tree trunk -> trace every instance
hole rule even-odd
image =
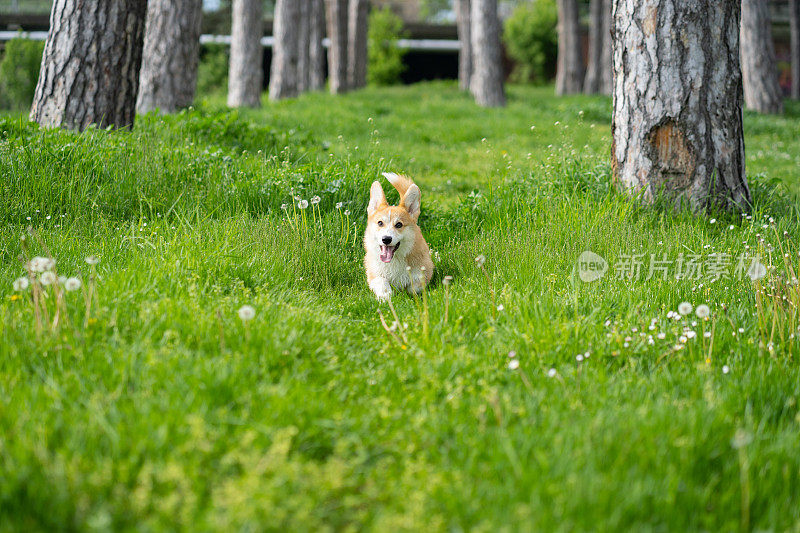
[[[49,128],[59,126],[81,130],[90,125],[124,127],[133,126],[143,46],[146,12],[146,0],[119,0],[112,2],[96,0],[55,0],[52,7],[49,30],[42,59],[40,73],[29,119]]]
[[[771,29],[771,20],[767,0],[742,0],[741,10],[741,56],[745,103],[748,108],[763,113],[783,113],[782,95],[778,80],[777,63]]]
[[[603,16],[604,0],[591,0],[590,7],[590,18],[587,67],[584,84],[584,92],[588,94],[594,94],[599,92],[601,80],[603,43]]]
[[[148,4],[143,55],[137,104],[137,111],[142,114],[159,108],[161,112],[169,113],[188,106],[193,102],[196,88],[199,57],[199,40],[201,28],[202,8],[202,0],[149,0]]]
[[[300,7],[300,23],[298,29],[298,81],[297,85],[298,93],[302,93],[308,90],[310,81],[310,41],[311,21],[310,17],[311,13],[311,0],[298,0]]]
[[[349,22],[348,35],[349,39],[348,48],[348,55],[349,59],[348,70],[348,86],[352,89],[366,87],[367,67],[367,41],[368,19],[368,4],[367,0],[349,0]]]
[[[745,176],[744,144],[742,132],[742,82],[739,64],[739,33],[740,3],[735,1],[701,0],[692,3],[681,0],[615,0],[613,22],[614,99],[612,125],[612,167],[616,185],[641,194],[649,202],[661,195],[677,203],[687,203],[696,211],[712,205],[746,208],[751,200]]]
[[[791,97],[794,99],[800,99],[800,0],[790,0],[789,4],[791,63]]]
[[[309,33],[309,90],[321,90],[324,86],[326,77],[325,66],[325,50],[323,46],[322,41],[325,35],[325,12],[323,0],[310,0],[310,8],[309,20],[310,24]]]
[[[262,15],[262,0],[232,0],[232,7],[231,48],[230,53],[228,97],[227,102],[229,107],[259,107],[263,81],[262,68],[263,49],[260,42],[263,34]]]
[[[330,42],[328,54],[329,85],[331,93],[336,94],[347,92],[348,66],[348,0],[325,0],[328,35]]]
[[[602,29],[603,41],[601,57],[601,62],[600,91],[602,94],[611,95],[613,88],[612,42],[612,0],[603,0],[603,24]]]
[[[299,79],[300,37],[300,27],[302,20],[301,1],[295,0],[278,0],[275,5],[273,34],[274,38],[269,89],[269,99],[274,100],[297,96]]]
[[[505,106],[504,79],[500,38],[500,26],[497,11],[497,0],[471,0],[471,24],[470,31],[473,69],[470,81],[470,89],[475,98],[477,104],[484,107]]]
[[[459,85],[462,90],[469,90],[472,71],[472,58],[470,28],[471,27],[470,4],[470,0],[455,0],[456,19],[459,44]]]
[[[591,94],[601,93],[606,94],[611,94],[611,74],[612,70],[611,57],[611,7],[610,0],[591,0],[590,9],[591,13],[588,54],[588,66],[584,83],[584,92]]]
[[[572,94],[581,92],[583,83],[583,71],[580,30],[577,0],[557,0],[558,14],[558,53],[556,83],[556,93],[559,95]]]

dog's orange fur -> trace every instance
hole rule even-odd
[[[389,206],[379,181],[372,183],[370,202],[368,209],[368,223],[364,238],[365,256],[364,262],[369,285],[378,299],[389,299],[393,289],[400,289],[419,293],[432,279],[434,266],[429,248],[417,223],[420,211],[421,195],[419,188],[407,177],[389,173],[383,174],[400,193],[401,200],[398,206]],[[389,262],[382,260],[382,238],[391,238],[395,250]]]

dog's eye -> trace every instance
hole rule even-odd
[[[378,221],[378,223],[377,223],[379,227],[381,227],[385,224],[384,223],[383,221]]]
[[[395,225],[395,227],[399,229],[400,228],[403,226],[402,222],[397,222]]]

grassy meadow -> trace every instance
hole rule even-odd
[[[783,118],[745,114],[747,165],[754,205],[750,214],[709,213],[706,217],[643,205],[614,191],[609,179],[610,99],[599,97],[555,98],[551,88],[510,86],[507,109],[481,110],[451,82],[359,91],[339,97],[315,93],[250,111],[228,112],[217,95],[176,116],[140,116],[133,131],[42,131],[17,116],[0,117],[0,531],[146,530],[339,531],[797,530],[800,526],[800,396],[797,184],[800,159],[800,106],[790,102]],[[421,227],[435,254],[436,276],[422,299],[395,294],[392,307],[374,301],[361,265],[369,184],[387,170],[409,173],[423,189]],[[651,256],[707,266],[713,254],[731,261],[723,276],[647,276]],[[32,256],[53,257],[56,276],[75,277],[80,282],[17,284]],[[607,274],[584,284],[575,271],[576,259],[587,249],[608,260]],[[766,277],[754,281],[735,267],[742,253],[766,266]],[[641,275],[626,278],[623,258],[644,254]],[[243,305],[254,308],[253,319],[239,318]]]

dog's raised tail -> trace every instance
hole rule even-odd
[[[396,173],[390,172],[384,172],[383,175],[394,187],[399,193],[401,198],[403,197],[410,186],[415,183],[409,178],[405,176]]]

